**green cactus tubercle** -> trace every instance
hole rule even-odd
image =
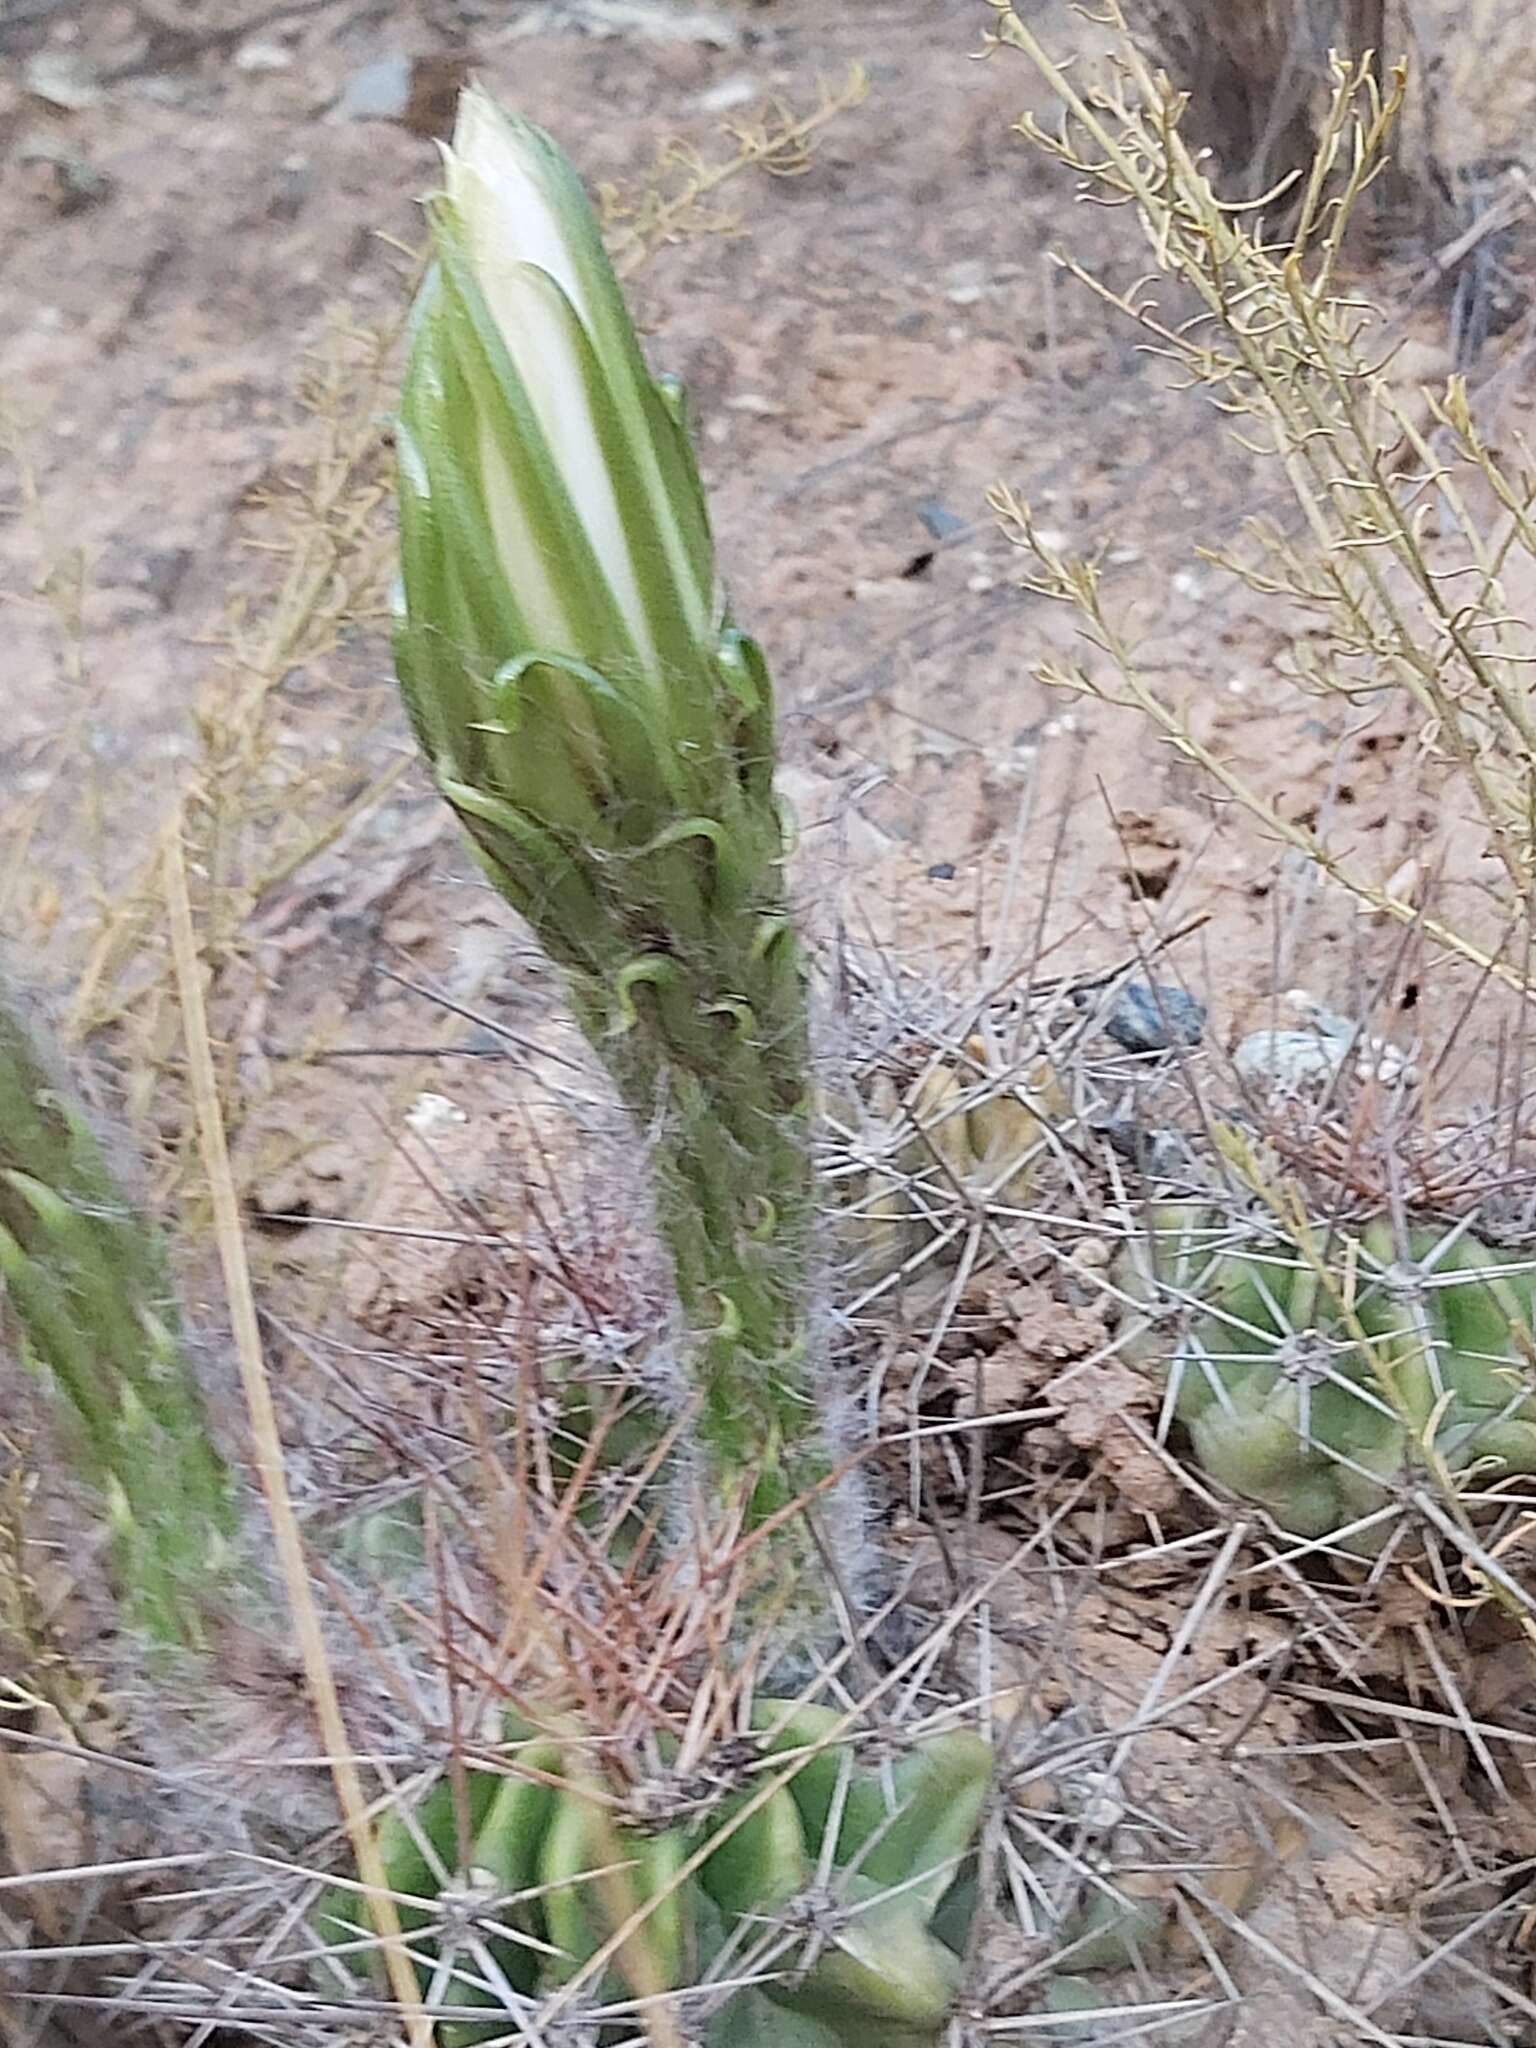
[[[1177,1204],[1154,1211],[1149,1229],[1121,1254],[1115,1283],[1134,1306],[1124,1351],[1132,1361],[1169,1372],[1169,1405],[1202,1469],[1234,1492],[1267,1508],[1287,1531],[1308,1539],[1344,1532],[1344,1546],[1368,1554],[1384,1540],[1385,1523],[1353,1529],[1388,1503],[1394,1485],[1432,1463],[1456,1477],[1476,1469],[1481,1482],[1536,1471],[1536,1391],[1531,1317],[1536,1275],[1460,1228],[1417,1228],[1402,1236],[1384,1219],[1355,1232],[1315,1230],[1293,1241],[1229,1229],[1208,1208]]]
[[[855,1761],[831,1709],[760,1702],[754,1721],[760,1765],[710,1811],[646,1829],[620,1817],[576,1746],[508,1717],[515,1750],[505,1771],[470,1769],[460,1791],[442,1777],[410,1813],[392,1812],[379,1831],[385,1869],[428,2003],[460,2014],[438,2022],[443,2048],[468,2048],[507,2029],[505,1990],[538,1999],[567,1984],[630,1920],[638,1922],[590,1989],[604,2003],[660,1995],[707,1983],[711,1964],[731,1941],[731,1958],[747,1958],[825,1878],[819,1924],[826,1936],[803,1964],[799,1939],[762,1969],[771,1981],[730,1994],[710,2025],[710,2043],[740,2048],[750,2039],[806,2048],[935,2037],[958,1988],[967,1911],[949,1910],[966,1889],[958,1874],[974,1839],[992,1773],[989,1746],[967,1731],[927,1737],[886,1766]],[[316,1928],[352,1971],[365,1971],[377,1950],[363,1893],[337,1887],[321,1903]],[[477,1933],[453,1932],[445,1902],[469,1896]],[[500,2015],[480,2023],[462,2012],[480,2006]]]

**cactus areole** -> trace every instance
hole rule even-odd
[[[579,180],[549,139],[472,89],[463,97],[442,195],[430,204],[435,260],[415,310],[397,436],[401,553],[395,646],[397,671],[418,741],[490,879],[562,970],[579,1021],[652,1149],[656,1219],[674,1265],[681,1323],[679,1390],[697,1416],[692,1467],[710,1511],[758,1525],[828,1473],[818,1393],[808,1031],[803,965],[785,897],[783,819],[775,796],[773,694],[761,651],[730,622],[717,583],[708,517],[676,388],[649,373]]]

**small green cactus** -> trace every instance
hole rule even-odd
[[[822,1105],[825,1122],[848,1137],[841,1146],[861,1170],[836,1172],[832,1183],[840,1197],[842,1237],[850,1256],[855,1284],[873,1284],[895,1274],[930,1245],[952,1215],[965,1216],[962,1204],[975,1201],[1002,1207],[1023,1205],[1035,1188],[1051,1125],[1067,1118],[1070,1104],[1049,1062],[1037,1059],[1012,1085],[1005,1085],[981,1037],[966,1041],[963,1060],[928,1067],[902,1100],[886,1075],[866,1107],[829,1093]],[[965,1237],[957,1232],[950,1263]]]
[[[1536,1344],[1531,1333],[1536,1271],[1497,1255],[1462,1227],[1415,1228],[1402,1237],[1382,1218],[1358,1231],[1298,1231],[1294,1240],[1223,1224],[1211,1209],[1185,1204],[1160,1208],[1116,1264],[1115,1285],[1134,1307],[1123,1355],[1168,1371],[1168,1418],[1184,1425],[1198,1465],[1213,1478],[1268,1509],[1287,1532],[1309,1539],[1341,1534],[1342,1547],[1369,1555],[1385,1540],[1382,1520],[1358,1529],[1389,1502],[1394,1484],[1425,1468],[1488,1480],[1536,1471]]]
[[[486,2007],[496,2018],[440,2020],[442,2048],[470,2048],[507,2030],[507,1993],[534,2000],[558,1990],[649,1904],[591,1993],[605,2004],[701,1986],[729,1941],[733,1962],[781,1925],[821,1936],[773,1962],[768,1983],[731,1994],[709,2028],[714,2048],[767,2039],[804,2048],[936,2039],[957,1990],[967,1914],[939,1910],[965,1891],[958,1870],[973,1842],[991,1777],[991,1751],[979,1737],[960,1730],[925,1739],[885,1766],[855,1763],[832,1710],[760,1701],[755,1717],[757,1765],[704,1819],[694,1814],[648,1827],[626,1817],[575,1743],[514,1720],[508,1734],[517,1746],[506,1771],[470,1770],[461,1794],[441,1778],[410,1814],[392,1813],[379,1832],[386,1869],[427,2000],[436,2010]],[[339,1886],[322,1901],[315,1924],[336,1958],[361,1971],[378,1949],[361,1893]]]

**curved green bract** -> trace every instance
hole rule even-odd
[[[1194,1204],[1155,1209],[1148,1228],[1118,1260],[1115,1282],[1134,1307],[1123,1352],[1131,1360],[1167,1373],[1169,1417],[1183,1427],[1199,1467],[1234,1492],[1267,1508],[1284,1530],[1305,1538],[1337,1537],[1344,1548],[1370,1555],[1383,1543],[1391,1519],[1380,1515],[1398,1486],[1431,1465],[1481,1484],[1536,1471],[1536,1381],[1531,1317],[1536,1275],[1459,1228],[1416,1228],[1401,1239],[1386,1220],[1296,1240],[1222,1225],[1214,1211]]]
[[[809,1947],[800,1939],[761,1967],[770,1981],[730,1994],[708,2027],[710,2048],[872,2048],[936,2040],[956,1995],[973,1897],[960,1868],[975,1840],[992,1777],[989,1746],[967,1731],[927,1737],[885,1763],[859,1761],[840,1735],[840,1718],[824,1709],[763,1701],[754,1718],[761,1761],[710,1815],[643,1830],[622,1818],[578,1747],[526,1730],[501,1770],[469,1769],[459,1790],[443,1778],[407,1814],[392,1813],[380,1830],[380,1851],[424,1992],[438,2009],[484,2006],[499,2019],[440,2021],[444,2048],[469,2048],[507,2030],[506,2002],[487,1987],[495,1976],[520,1998],[537,2000],[569,1984],[603,1950],[587,1996],[608,2005],[707,1985],[710,1963],[731,1943],[723,1975],[753,1975],[752,1948],[777,1948],[814,1890],[819,1941]],[[339,1961],[361,1974],[377,1950],[364,1892],[336,1887],[316,1910],[315,1927]],[[834,1811],[841,1816],[829,1860],[824,1839]]]

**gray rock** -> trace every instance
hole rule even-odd
[[[1201,1044],[1208,1007],[1175,985],[1132,982],[1124,984],[1116,993],[1101,1025],[1106,1037],[1126,1051],[1137,1054],[1157,1053]],[[1079,991],[1075,998],[1080,1009],[1088,1010],[1096,1000],[1095,992]]]

